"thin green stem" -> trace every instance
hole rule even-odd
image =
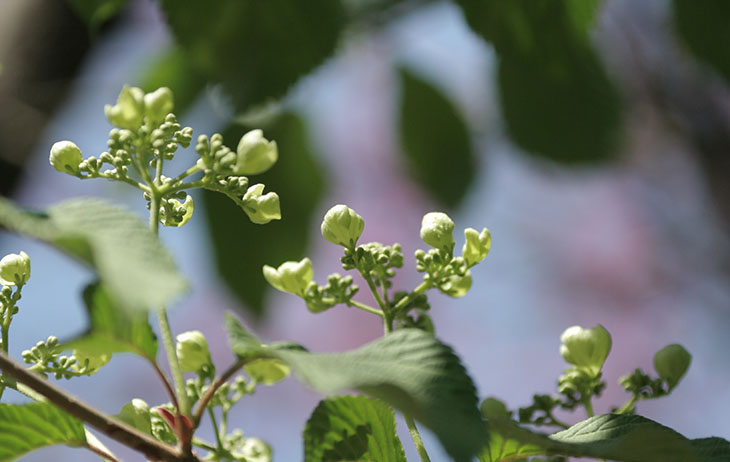
[[[217,449],[212,445],[205,441],[199,438],[195,437],[191,440],[193,445],[211,452],[216,452]]]
[[[583,404],[586,410],[587,414],[588,417],[592,417],[594,416],[594,412],[590,398],[588,398],[583,401]]]
[[[416,426],[415,422],[413,418],[409,416],[404,414],[404,417],[409,430],[410,435],[413,441],[421,461],[422,462],[431,462],[429,457],[422,439],[420,434]]]
[[[614,413],[619,414],[624,414],[634,407],[635,403],[639,401],[639,398],[635,395],[634,395],[620,408]]]
[[[200,423],[202,415],[208,404],[215,394],[216,391],[236,372],[248,362],[260,358],[255,356],[244,359],[239,359],[226,369],[222,375],[215,379],[204,395],[203,395],[198,403],[198,407],[195,412],[192,419],[193,429],[197,428]]]
[[[220,431],[217,423],[215,413],[211,407],[206,407],[213,426],[214,431],[218,450],[224,449],[223,443],[221,439]]]
[[[160,193],[164,195],[165,194],[176,192],[183,189],[189,189],[193,187],[197,187],[200,182],[202,185],[202,181],[195,182],[186,184],[179,184],[187,177],[201,170],[197,165],[194,165],[176,177],[171,180],[168,184],[164,186],[159,189]]]
[[[380,310],[372,307],[368,305],[362,303],[355,300],[350,300],[349,305],[378,316],[382,318],[384,317],[384,313]]]
[[[550,423],[561,428],[566,429],[570,427],[569,425],[555,418],[551,411],[547,411],[547,416],[550,420]]]
[[[411,302],[415,296],[420,294],[431,288],[430,282],[424,281],[405,297],[403,298],[394,306],[393,311],[397,311],[401,309]]]

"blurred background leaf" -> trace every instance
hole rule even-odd
[[[689,0],[673,0],[675,26],[679,37],[691,52],[695,56],[701,61],[711,66],[723,76],[730,83],[730,2],[723,0],[707,0],[700,2]]]
[[[399,119],[402,147],[411,174],[433,197],[445,206],[452,208],[458,205],[465,195],[474,180],[476,163],[467,125],[456,107],[437,89],[425,80],[405,68],[401,68],[399,72],[402,92]]]
[[[68,0],[71,5],[78,15],[88,24],[90,32],[93,35],[108,21],[114,18],[127,4],[129,0]]]

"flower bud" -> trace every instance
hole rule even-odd
[[[105,105],[104,111],[108,120],[113,126],[134,131],[140,127],[145,113],[145,103],[144,99],[145,95],[141,89],[136,87],[130,87],[125,85],[119,95],[115,106]]]
[[[294,294],[300,296],[304,296],[305,292],[313,277],[313,271],[312,264],[309,258],[305,258],[298,262],[292,261],[284,262],[276,269],[268,265],[263,265],[263,274],[268,283],[278,290]]]
[[[171,90],[166,87],[161,87],[150,93],[145,94],[143,99],[144,99],[145,112],[148,118],[155,124],[161,123],[165,118],[174,108],[173,95]]]
[[[328,210],[324,217],[321,227],[321,232],[323,237],[333,244],[351,248],[355,246],[364,229],[364,219],[352,209],[342,204],[334,206]]]
[[[508,410],[504,402],[494,397],[487,397],[481,402],[480,409],[482,417],[486,419],[508,419],[512,417],[512,412]]]
[[[272,451],[268,444],[259,438],[251,437],[253,438],[246,438],[240,448],[240,455],[245,460],[249,462],[271,462],[272,458]]]
[[[24,251],[20,251],[20,254],[9,254],[0,259],[0,282],[3,286],[24,285],[30,277],[30,258]]]
[[[454,245],[453,232],[455,225],[447,214],[439,212],[430,212],[423,216],[420,232],[421,239],[430,246],[439,250],[445,248],[452,250]]]
[[[272,167],[278,159],[278,151],[276,141],[269,141],[263,137],[263,132],[259,128],[248,132],[241,138],[237,148],[237,153],[236,164],[233,170],[233,174],[238,175],[255,175],[263,173]]]
[[[50,153],[49,161],[53,168],[60,172],[77,176],[80,174],[79,166],[83,160],[82,153],[76,144],[70,141],[61,141],[53,144]]]
[[[439,290],[443,293],[453,298],[459,298],[465,296],[471,287],[472,283],[471,273],[467,270],[463,276],[453,275],[447,278],[446,281],[439,286]]]
[[[463,257],[468,267],[472,267],[484,259],[489,252],[491,245],[491,236],[489,230],[484,227],[480,234],[474,228],[467,228],[464,232],[466,240],[462,250]]]
[[[560,353],[567,362],[576,366],[588,374],[593,377],[597,377],[611,349],[612,341],[610,334],[601,324],[587,330],[579,326],[573,326],[565,330],[561,336],[561,342]]]
[[[273,192],[262,195],[265,186],[262,184],[257,184],[248,188],[242,199],[244,210],[252,222],[256,224],[265,224],[273,220],[277,220],[281,219],[279,196]]]
[[[670,344],[657,352],[654,357],[654,366],[660,377],[666,381],[670,390],[675,387],[688,370],[691,360],[691,354],[685,348],[678,344]]]
[[[175,218],[169,217],[165,217],[161,220],[165,226],[176,227],[180,227],[186,224],[193,215],[194,207],[194,203],[191,196],[187,194],[185,201],[181,202],[176,199],[170,199],[169,202],[172,206],[173,211],[176,213]]]
[[[116,415],[117,418],[146,434],[152,434],[150,409],[147,403],[140,399],[134,399],[123,406],[120,413]]]
[[[199,372],[203,367],[211,364],[211,359],[206,339],[200,331],[189,331],[177,335],[176,340],[177,340],[176,351],[179,361],[182,372]]]

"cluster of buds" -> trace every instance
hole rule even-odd
[[[391,246],[387,246],[377,242],[373,242],[359,245],[353,250],[350,248],[345,248],[344,255],[341,259],[343,269],[347,270],[358,269],[385,288],[390,288],[392,285],[391,279],[395,276],[395,268],[402,268],[404,260],[401,245],[397,243]]]
[[[309,311],[313,313],[319,313],[331,308],[339,304],[350,305],[352,298],[358,291],[359,287],[353,283],[353,278],[350,276],[343,276],[336,273],[328,275],[327,284],[323,286],[314,283],[309,285],[304,297],[305,303]]]
[[[110,360],[111,356],[107,354],[88,354],[83,351],[75,350],[71,356],[59,355],[60,350],[58,339],[54,336],[49,336],[46,341],[39,341],[31,349],[22,351],[21,355],[27,364],[33,364],[30,369],[44,375],[51,374],[57,379],[69,379],[73,377],[88,376],[95,373]]]

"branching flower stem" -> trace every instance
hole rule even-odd
[[[197,428],[199,426],[202,416],[208,404],[215,394],[218,389],[236,372],[248,362],[254,359],[258,359],[258,357],[251,357],[253,358],[239,359],[226,369],[224,373],[216,379],[206,392],[201,398],[198,404],[198,407],[193,415],[192,421],[193,429]]]

